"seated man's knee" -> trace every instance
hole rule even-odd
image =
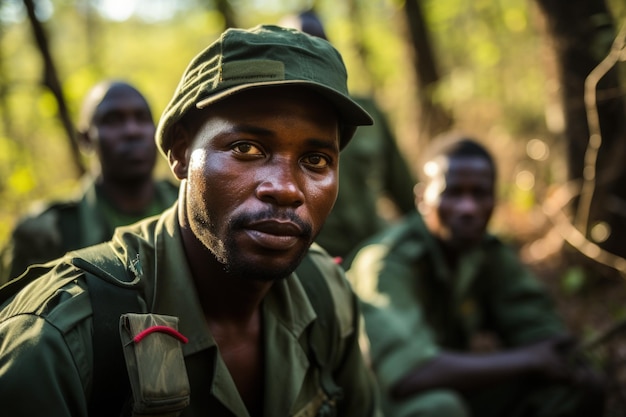
[[[469,417],[470,414],[466,405],[461,396],[452,390],[431,390],[401,401],[389,403],[385,410],[385,417]]]

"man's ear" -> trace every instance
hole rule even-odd
[[[419,182],[414,185],[413,190],[415,201],[415,205],[417,209],[420,213],[424,213],[425,208],[426,210],[426,205],[424,204],[424,200],[425,184],[421,182]]]
[[[425,188],[423,183],[419,182],[414,185],[413,190],[416,205],[420,203],[423,199],[424,188]]]
[[[92,152],[95,148],[94,139],[91,138],[88,131],[76,131],[76,138],[80,148],[82,151],[88,154]]]
[[[171,129],[169,134],[173,136],[172,145],[168,153],[168,157],[170,168],[173,173],[178,180],[182,180],[187,178],[191,143],[191,138],[187,129],[183,128],[180,124],[176,124]]]

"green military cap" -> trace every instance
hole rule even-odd
[[[193,58],[185,71],[173,97],[165,109],[157,127],[156,140],[161,152],[166,156],[173,143],[171,128],[192,108],[202,109],[224,98],[248,89],[284,85],[301,85],[314,90],[333,103],[337,110],[341,124],[346,127],[349,133],[341,135],[341,149],[347,144],[358,125],[370,125],[374,122],[368,113],[350,98],[347,87],[347,72],[340,54],[330,43],[296,30],[270,25],[261,25],[250,29],[229,29],[217,40]]]

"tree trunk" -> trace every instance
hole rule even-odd
[[[350,29],[353,49],[355,49],[360,62],[364,68],[363,75],[367,78],[365,84],[367,84],[367,88],[370,95],[375,96],[377,88],[377,82],[369,64],[371,55],[370,50],[364,41],[365,37],[364,22],[364,15],[360,1],[356,0],[347,0],[346,4],[348,9],[348,13],[351,17],[350,22]]]
[[[222,15],[224,19],[224,25],[225,25],[224,29],[239,27],[237,25],[235,14],[229,0],[216,0],[215,4],[218,10]]]
[[[44,71],[42,84],[50,90],[56,99],[58,107],[58,115],[63,126],[66,132],[76,170],[79,177],[83,175],[86,171],[81,156],[79,147],[75,137],[75,129],[70,117],[66,102],[52,57],[49,48],[46,34],[43,26],[36,17],[35,8],[35,4],[33,0],[24,0],[34,37],[44,63]]]
[[[602,249],[621,257],[626,256],[626,246],[622,243],[626,236],[626,180],[626,122],[625,105],[617,68],[611,67],[590,91],[596,95],[595,100],[585,108],[585,81],[592,71],[607,57],[615,36],[615,27],[609,10],[604,0],[535,0],[545,19],[545,31],[555,53],[565,125],[564,138],[567,142],[568,178],[581,184],[581,193],[570,208],[575,225],[590,241],[595,225],[602,224],[608,226],[610,233],[607,237],[596,237],[596,241]]]
[[[453,120],[451,115],[446,110],[433,100],[434,90],[440,78],[435,57],[424,17],[419,0],[406,0],[404,8],[413,49],[414,65],[418,91],[420,135],[419,139],[420,143],[426,143],[436,135],[449,129],[452,125]]]
[[[83,0],[83,3],[82,7],[85,14],[84,25],[87,42],[86,41],[88,61],[93,68],[94,72],[100,76],[104,75],[102,58],[100,37],[101,29],[100,18],[95,6],[91,0]]]
[[[4,136],[10,139],[16,137],[13,131],[12,112],[8,99],[10,90],[5,64],[5,58],[2,50],[0,48],[0,115],[2,126],[4,126]],[[0,21],[0,39],[4,32],[2,25]]]

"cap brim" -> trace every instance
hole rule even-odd
[[[367,111],[354,101],[348,98],[343,94],[323,85],[309,81],[299,80],[284,80],[268,82],[250,83],[232,87],[199,101],[196,105],[197,109],[202,109],[225,98],[246,90],[284,85],[294,85],[303,86],[314,90],[333,103],[339,113],[339,117],[342,123],[346,125],[352,126],[373,125],[373,120]]]

